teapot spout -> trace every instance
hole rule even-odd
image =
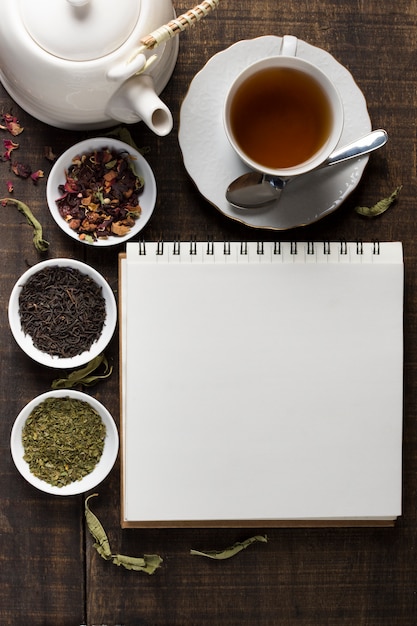
[[[173,127],[173,120],[171,112],[156,94],[152,77],[146,74],[142,74],[137,76],[133,76],[123,83],[116,93],[112,97],[108,103],[106,113],[116,120],[125,123],[135,123],[142,120],[154,133],[160,136],[164,136],[170,133]]]

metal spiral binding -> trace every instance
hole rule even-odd
[[[315,247],[314,242],[310,241],[308,242],[307,243],[307,254],[310,255],[314,255],[315,251]]]
[[[194,236],[190,241],[190,248],[189,253],[191,256],[196,255],[197,255],[197,244],[196,239]]]
[[[198,253],[198,243],[196,237],[191,237],[189,244],[189,254],[195,257]],[[316,255],[317,242],[305,241],[307,255],[312,256]],[[181,253],[181,242],[179,238],[172,240],[172,254],[178,257]],[[215,247],[213,239],[209,238],[206,243],[205,255],[212,256],[215,252]],[[155,254],[159,256],[164,255],[166,242],[161,238],[156,244],[156,249]],[[340,240],[339,254],[342,256],[348,255],[349,251],[348,242],[344,239]],[[324,240],[322,251],[323,255],[332,255],[332,243],[328,240]],[[274,241],[272,251],[273,256],[282,255],[282,242],[278,241]],[[141,257],[147,254],[145,239],[138,240],[138,253]],[[372,255],[380,255],[381,251],[380,241],[376,239],[372,241]],[[265,255],[265,241],[256,241],[256,253],[259,255]],[[232,254],[231,242],[226,239],[223,243],[223,254],[227,256]],[[291,255],[297,255],[299,252],[299,242],[295,241],[291,241],[289,251]],[[247,241],[241,241],[239,254],[246,257],[249,253]],[[364,255],[364,245],[361,239],[356,242],[356,255]]]

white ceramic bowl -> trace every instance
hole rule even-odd
[[[32,485],[38,489],[50,494],[65,496],[81,494],[94,488],[105,479],[113,467],[118,454],[119,444],[118,431],[114,420],[106,408],[94,398],[84,393],[69,389],[63,389],[44,393],[35,398],[24,407],[16,419],[12,429],[10,442],[12,458],[20,474]],[[98,412],[106,428],[106,436],[102,456],[93,471],[80,480],[61,487],[53,486],[32,474],[29,468],[29,464],[24,460],[24,450],[22,442],[22,431],[26,421],[32,411],[41,403],[49,397],[68,397],[87,402]]]
[[[74,369],[86,364],[105,350],[115,331],[117,320],[117,306],[114,294],[109,285],[102,275],[90,266],[77,260],[61,258],[45,260],[33,266],[22,275],[16,283],[10,295],[8,310],[9,324],[14,338],[23,351],[35,361],[48,367],[68,369]],[[106,317],[101,335],[92,345],[89,349],[76,356],[63,358],[43,352],[35,346],[30,335],[24,333],[21,326],[19,310],[19,297],[23,286],[29,278],[44,268],[55,266],[71,267],[92,278],[102,289],[102,295],[105,301],[106,309]]]
[[[152,170],[147,162],[139,152],[124,142],[113,138],[99,137],[85,140],[74,145],[63,153],[57,160],[52,168],[47,180],[46,191],[47,203],[52,216],[59,227],[72,238],[85,244],[103,247],[122,244],[136,235],[143,229],[149,220],[155,207],[157,194],[156,183]],[[144,189],[139,198],[139,203],[142,209],[140,216],[127,234],[123,236],[110,236],[106,239],[102,239],[92,242],[79,239],[78,233],[71,229],[59,212],[56,201],[60,196],[59,185],[64,184],[66,180],[66,172],[72,163],[72,159],[79,155],[88,153],[96,149],[104,148],[106,147],[110,149],[125,150],[133,157],[137,175],[144,179]]]

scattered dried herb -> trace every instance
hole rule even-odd
[[[55,379],[52,383],[51,388],[56,389],[72,388],[77,386],[90,387],[110,376],[113,370],[112,366],[109,366],[108,362],[104,354],[101,354],[93,359],[84,367],[71,372],[66,378]],[[101,374],[93,373],[101,366],[103,366],[103,373]]]
[[[144,572],[151,575],[158,569],[163,561],[161,557],[157,555],[145,555],[142,557],[134,557],[118,554],[112,554],[108,538],[103,526],[96,516],[91,510],[88,503],[91,498],[99,494],[92,494],[85,499],[85,517],[89,531],[95,540],[94,546],[98,553],[103,559],[112,561],[115,565],[124,567],[125,569]]]
[[[4,206],[8,204],[12,204],[17,207],[20,212],[26,217],[28,224],[32,226],[34,230],[33,237],[34,245],[37,251],[42,253],[47,251],[49,247],[49,243],[43,239],[43,234],[42,227],[40,223],[35,217],[29,207],[23,202],[13,198],[4,198],[0,199],[0,203]]]
[[[61,487],[80,480],[87,475],[91,473],[99,461],[103,453],[106,428],[99,415],[88,402],[68,397],[52,397],[44,400],[33,410],[27,419],[22,431],[22,442],[24,449],[24,459],[29,465],[30,471],[40,479],[54,486]]]
[[[39,169],[35,172],[32,172],[30,175],[31,180],[36,184],[38,183],[39,179],[44,177],[44,171]]]
[[[66,173],[66,182],[58,187],[61,195],[56,201],[60,215],[66,220],[70,228],[78,234],[80,239],[91,242],[111,236],[123,236],[127,234],[140,216],[141,212],[139,198],[144,188],[144,180],[136,174],[133,164],[133,157],[125,151],[118,151],[105,148],[76,156]]]
[[[20,124],[18,119],[14,116],[8,113],[0,115],[2,122],[0,125],[0,129],[9,131],[13,136],[16,136],[23,132],[24,128]]]
[[[3,157],[6,160],[10,160],[12,151],[18,149],[20,144],[15,142],[10,139],[3,139],[3,143],[5,150]]]
[[[205,551],[191,550],[189,554],[201,556],[217,560],[224,560],[230,558],[234,556],[251,545],[256,542],[267,542],[267,537],[260,535],[256,535],[242,542],[237,542],[232,546],[228,548],[221,550],[209,551]]]
[[[47,266],[32,275],[24,284],[19,295],[19,312],[22,330],[32,338],[34,344],[39,350],[54,356],[69,358],[85,352],[100,337],[106,318],[106,306],[101,287],[89,276],[74,268],[66,266]]]
[[[105,134],[108,136],[114,137],[122,141],[133,148],[139,152],[143,154],[145,150],[138,147],[135,142],[130,132],[126,127],[122,126],[117,126],[110,131]]]
[[[47,160],[52,162],[56,159],[56,155],[51,146],[44,146],[44,155]]]
[[[361,206],[355,207],[355,210],[359,215],[367,217],[374,217],[378,216],[382,214],[391,207],[396,200],[403,185],[398,186],[390,196],[381,200],[371,207],[367,207]]]
[[[31,167],[27,164],[20,162],[13,162],[11,165],[11,169],[16,176],[21,178],[26,179],[30,177],[32,173],[32,171]]]

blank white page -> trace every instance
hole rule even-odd
[[[314,249],[308,244],[247,244],[226,244],[215,244],[207,256],[207,244],[164,243],[163,254],[156,255],[157,244],[146,244],[146,254],[139,254],[139,244],[128,244],[122,275],[123,465],[122,522],[212,522],[218,520],[299,520],[396,518],[401,513],[403,264],[401,243],[380,243],[377,255],[372,244],[364,244],[363,254],[357,254],[357,244],[315,244]]]

